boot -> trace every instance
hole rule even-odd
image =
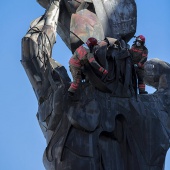
[[[146,92],[145,90],[146,89],[139,89],[139,94],[148,94],[147,90]]]

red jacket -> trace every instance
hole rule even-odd
[[[93,54],[89,52],[91,51],[87,48],[86,49],[83,45],[79,47],[78,47],[71,58],[70,57],[69,64],[71,65],[78,68],[82,68],[81,67],[84,63],[84,62],[88,60],[88,61],[92,67],[99,71],[100,72],[102,72],[103,73],[105,69],[101,66],[99,64],[95,59]]]
[[[140,66],[138,67],[143,67],[144,64],[147,60],[148,53],[148,49],[144,46],[138,47],[134,44],[134,46],[133,44],[130,50],[131,56],[132,56],[133,64],[137,64]]]

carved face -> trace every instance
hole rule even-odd
[[[158,89],[160,78],[163,74],[168,75],[170,72],[170,68],[169,64],[163,61],[156,58],[154,59],[152,59],[148,61],[144,64],[144,81],[146,84],[155,88]]]

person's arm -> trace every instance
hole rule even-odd
[[[139,62],[138,65],[139,67],[143,67],[144,64],[147,60],[148,55],[148,51],[149,50],[145,49],[142,54],[142,58]]]
[[[107,74],[109,72],[101,66],[100,65],[95,59],[93,54],[92,53],[88,53],[87,56],[87,58],[90,64],[93,68],[97,70],[103,74]]]

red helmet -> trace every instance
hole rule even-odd
[[[143,41],[141,42],[145,43],[145,37],[142,35],[140,35],[136,37],[136,40]]]
[[[91,37],[87,40],[87,42],[86,43],[88,47],[97,45],[97,40],[95,38]]]

